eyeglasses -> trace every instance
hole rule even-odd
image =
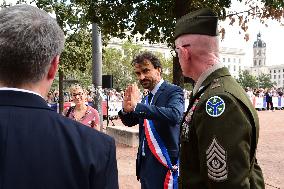
[[[179,47],[176,47],[175,50],[176,53],[178,53],[178,51],[180,48],[181,47],[185,48],[186,47],[190,47],[192,45],[188,44],[185,44]]]
[[[80,93],[73,93],[72,95],[73,97],[77,97],[79,94],[79,96],[83,96],[83,93],[79,92]]]

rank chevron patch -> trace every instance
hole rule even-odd
[[[206,103],[206,110],[207,114],[213,117],[217,117],[221,115],[224,112],[225,108],[225,103],[223,99],[217,96],[212,96],[214,97],[209,98]]]
[[[226,159],[226,152],[221,145],[219,145],[216,138],[213,138],[213,140],[206,152],[207,163],[208,173],[208,177],[213,180],[216,181],[222,181],[226,180],[228,175]]]

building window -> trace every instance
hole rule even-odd
[[[223,62],[225,62],[225,58],[223,58]]]
[[[234,65],[234,71],[236,71],[236,65]]]
[[[239,59],[239,63],[241,63],[241,59]]]
[[[239,71],[241,71],[241,66],[239,66]]]
[[[274,70],[274,73],[276,73],[276,70]]]
[[[280,70],[277,71],[280,73]]]
[[[270,72],[271,74],[271,69]]]
[[[261,64],[261,60],[259,60],[259,67]]]
[[[274,79],[276,79],[276,75],[274,75]]]
[[[280,79],[280,75],[278,75],[279,80]]]
[[[233,60],[235,64],[236,60],[236,59],[234,58]]]
[[[230,62],[230,58],[228,58],[228,62]]]
[[[254,66],[256,66],[257,62],[256,64],[256,60],[254,60]]]

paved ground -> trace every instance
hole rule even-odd
[[[260,122],[260,135],[257,154],[258,161],[261,166],[263,170],[264,175],[266,184],[266,189],[273,189],[278,188],[284,189],[284,158],[283,154],[284,150],[284,110],[279,110],[274,112],[263,111],[259,112]],[[139,183],[136,179],[135,174],[135,163],[136,153],[137,149],[125,146],[126,145],[117,144],[117,158],[118,162],[119,182],[121,189],[139,189],[140,187]],[[118,120],[113,122],[117,125],[122,125],[122,123]]]

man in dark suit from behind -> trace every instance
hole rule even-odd
[[[137,178],[140,180],[142,189],[151,189],[174,188],[177,186],[175,182],[177,181],[177,163],[179,148],[179,123],[182,117],[184,109],[184,102],[183,91],[180,87],[170,84],[162,79],[162,66],[159,59],[154,54],[147,52],[145,52],[138,55],[132,62],[136,76],[143,88],[148,90],[148,95],[139,102],[140,93],[136,84],[129,85],[125,92],[125,95],[123,105],[123,110],[118,113],[123,123],[127,126],[133,126],[139,124],[139,145],[137,157],[137,166],[136,170]],[[164,153],[159,153],[161,151]]]
[[[0,189],[89,189],[93,188],[102,189],[118,189],[116,154],[114,141],[111,137],[62,116],[51,110],[43,99],[48,93],[57,72],[60,55],[64,46],[64,34],[54,19],[45,12],[35,7],[27,5],[19,5],[1,9],[0,14],[0,146]]]

